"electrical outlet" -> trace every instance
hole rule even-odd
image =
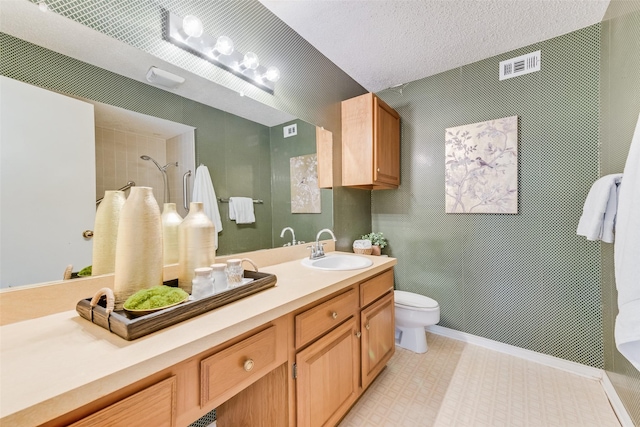
[[[297,135],[297,124],[291,124],[293,125],[285,126],[284,125],[283,130],[284,138],[286,138]]]

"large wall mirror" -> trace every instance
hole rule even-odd
[[[91,213],[95,213],[95,203],[105,190],[117,189],[130,181],[153,187],[159,204],[164,202],[163,179],[160,170],[150,159],[167,168],[170,202],[176,203],[184,216],[182,187],[184,174],[191,169],[187,188],[192,189],[197,165],[203,164],[208,167],[217,197],[225,200],[232,196],[250,197],[263,202],[255,205],[256,223],[239,225],[229,219],[227,203],[218,202],[224,228],[219,236],[218,254],[228,254],[281,246],[292,240],[290,235],[279,237],[284,227],[293,227],[298,241],[313,241],[319,228],[332,227],[333,209],[332,190],[321,190],[321,213],[291,213],[291,159],[315,153],[315,126],[234,93],[228,107],[215,108],[83,62],[81,52],[72,58],[43,47],[32,38],[0,32],[4,60],[3,74],[12,80],[25,82],[32,86],[93,104],[91,150],[74,150],[74,155],[85,155],[83,159],[54,161],[53,157],[37,160],[23,153],[25,164],[13,164],[14,176],[2,175],[2,256],[3,262],[0,288],[60,280],[68,263],[79,269],[91,263],[91,241],[82,237],[83,230],[92,228],[91,219],[71,220],[75,225],[73,238],[84,244],[83,255],[64,254],[69,240],[54,238],[56,226],[47,223],[15,224],[20,219],[30,219],[17,206],[5,204],[8,187],[19,188],[22,177],[33,179],[44,193],[56,196],[37,204],[45,211],[49,205],[62,207],[61,214],[73,218],[75,210],[69,200],[79,201]],[[56,179],[62,175],[73,178],[86,165],[95,178],[87,185],[86,179],[76,178],[74,185],[62,188]],[[19,248],[31,253],[17,264],[7,255]],[[42,116],[31,114],[25,124],[42,129]],[[283,127],[295,124],[297,131],[295,136],[285,138]],[[0,142],[3,153],[12,143],[4,133]],[[10,264],[24,274],[10,276],[5,273]],[[37,254],[28,248],[42,247],[53,239],[44,253]],[[16,213],[10,218],[5,216],[4,209]],[[60,260],[48,262],[55,252]],[[17,197],[30,198],[27,191]],[[245,101],[247,106],[246,115],[241,108]],[[25,233],[27,229],[37,230],[34,234]],[[55,152],[56,144],[47,144]],[[4,110],[12,110],[11,106],[3,105]],[[28,96],[24,108],[29,109]],[[130,104],[136,111],[127,110]]]

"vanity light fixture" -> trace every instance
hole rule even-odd
[[[182,28],[184,32],[188,37],[192,37],[196,38],[200,37],[203,33],[203,25],[199,18],[193,15],[188,15],[183,18],[182,24]]]
[[[213,52],[217,52],[216,56],[223,55],[231,55],[234,50],[234,46],[232,41],[229,37],[223,36],[217,37],[216,43],[214,47]]]
[[[259,64],[259,60],[257,55],[255,53],[251,52],[247,52],[244,56],[242,63],[239,64],[239,67],[241,70],[248,69],[254,70],[258,68]]]
[[[235,75],[269,93],[274,94],[274,83],[280,79],[280,72],[275,66],[266,67],[260,64],[257,54],[251,52],[243,53],[235,50],[232,40],[225,36],[213,37],[204,32],[202,22],[195,15],[188,15],[183,18],[165,9],[164,16],[165,40]]]

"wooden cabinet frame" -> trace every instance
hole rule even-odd
[[[372,93],[368,93],[342,102],[342,185],[346,186],[371,190],[397,188],[400,183],[400,118],[397,112],[387,104]]]

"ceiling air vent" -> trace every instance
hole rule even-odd
[[[538,51],[500,62],[499,68],[499,80],[503,80],[514,77],[526,74],[540,70],[540,58],[541,52],[539,49]]]

